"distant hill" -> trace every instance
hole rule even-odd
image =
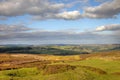
[[[82,54],[86,54],[98,52],[102,52],[116,50],[120,50],[120,44],[107,44],[109,45],[105,44],[106,45],[100,44],[101,45],[96,44],[92,44],[76,45],[71,45],[67,44],[69,45],[57,44],[55,45],[41,45],[43,46],[39,45],[41,46],[35,45],[1,45],[0,48],[0,53],[21,53],[36,54],[46,54],[61,55],[67,55]]]

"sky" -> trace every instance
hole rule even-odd
[[[31,44],[35,45],[46,44],[120,44],[120,0],[0,0],[0,45],[13,44]]]

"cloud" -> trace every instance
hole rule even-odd
[[[93,0],[96,2],[100,2],[101,3],[109,1],[113,1],[111,0]]]
[[[2,33],[6,32],[4,33],[9,32],[16,32],[27,31],[31,30],[31,29],[23,25],[10,25],[4,24],[0,24],[0,32]]]
[[[43,16],[47,16],[43,13],[54,14],[55,14],[59,12],[64,6],[65,5],[61,3],[57,4],[59,3],[51,3],[47,0],[6,0],[2,2],[0,2],[0,15],[3,16],[9,16],[7,17],[12,16],[16,16],[28,14],[31,15],[39,15],[45,17]]]
[[[77,10],[78,8],[82,9],[84,5],[88,4],[89,0],[63,0],[65,1],[61,1],[67,4],[65,5],[68,9],[69,8],[77,6]]]
[[[0,1],[0,16],[10,17],[21,16],[27,15],[31,16],[33,20],[41,20],[52,19],[56,19],[73,20],[80,19],[84,17],[85,18],[112,18],[117,16],[120,12],[120,2],[119,0],[115,0],[111,1],[107,0],[107,3],[106,1],[100,5],[98,6],[92,7],[88,7],[84,9],[82,14],[79,13],[81,12],[77,9],[69,11],[68,10],[68,9],[74,7],[75,9],[76,4],[78,5],[77,8],[81,8],[80,9],[86,6],[88,6],[84,4],[88,4],[89,1],[87,0],[82,0],[70,1],[68,0],[59,2],[58,0],[58,2],[54,2],[54,0],[53,1],[49,0],[4,0]]]
[[[120,29],[120,24],[110,24],[108,25],[97,27],[95,31],[119,31]]]
[[[71,11],[69,12],[63,12],[56,15],[56,19],[57,18],[68,20],[73,20],[77,19],[82,18],[82,17],[79,11]]]
[[[109,1],[102,4],[98,6],[93,7],[89,7],[85,8],[85,12],[83,14],[84,17],[95,18],[113,18],[117,16],[120,12],[120,0],[112,0],[114,1]]]
[[[54,3],[50,2],[47,0],[5,0],[7,1],[0,2],[0,16],[14,17],[15,16],[22,16],[27,14],[33,17],[31,18],[34,20],[38,20],[53,19],[63,19],[68,20],[79,19],[80,17],[80,12],[78,11],[71,11],[67,12],[69,11],[63,12],[63,11],[65,8],[66,7],[64,3]]]
[[[8,31],[8,29],[4,28],[0,28],[1,32],[0,37],[0,44],[38,44],[36,45],[41,44],[84,44],[82,43],[87,44],[102,44],[119,43],[120,37],[119,35],[114,35],[116,34],[112,35],[100,34],[93,32],[69,32],[72,30],[61,31],[57,31],[37,30],[36,31],[34,30],[28,31],[30,30],[25,28],[28,28],[24,26],[24,29],[23,27],[19,27],[15,26],[14,28],[10,27],[9,26],[10,26],[10,25],[6,27],[8,28],[9,27],[9,29]]]
[[[0,4],[1,5],[0,8],[0,14],[6,16],[14,16],[27,14],[34,15],[44,14],[45,12],[50,13],[54,13],[59,12],[60,9],[64,7],[64,4],[59,4],[55,3],[57,4],[53,4],[49,2],[47,1],[49,0],[9,0],[5,1],[1,3]]]
[[[55,14],[51,14],[49,12],[49,14],[47,13],[43,14],[47,16],[39,16],[41,15],[33,16],[32,19],[34,20],[38,20],[51,19],[58,19],[71,20],[76,20],[82,18],[82,16],[79,11],[66,11],[59,13]]]
[[[7,20],[7,17],[4,16],[0,16],[0,20]]]

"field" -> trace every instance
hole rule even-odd
[[[90,52],[86,54],[86,53],[71,55],[66,55],[44,54],[40,54],[16,53],[9,53],[5,52],[0,54],[0,80],[120,80],[120,50],[117,48],[116,50],[115,46],[113,51],[112,49],[113,47],[110,47],[110,50],[98,51],[93,52],[92,50],[90,54]],[[54,46],[54,48],[58,48],[61,50],[71,50],[71,48],[67,46],[62,47]],[[73,51],[77,51],[77,48],[76,50]],[[101,49],[103,50],[102,47]],[[86,49],[85,47],[84,49]],[[53,46],[52,47],[53,49]]]

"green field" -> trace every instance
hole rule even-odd
[[[119,66],[120,66],[120,62],[119,61],[102,61],[102,60],[95,60],[94,58],[93,60],[77,61],[70,63],[69,62],[68,63],[66,62],[66,63],[64,63],[64,65],[70,64],[69,65],[74,65],[76,68],[72,70],[72,69],[67,69],[68,68],[62,67],[63,65],[62,63],[61,64],[59,63],[59,64],[51,64],[52,65],[53,69],[52,68],[48,68],[48,69],[46,68],[45,70],[40,70],[40,69],[34,67],[33,68],[21,68],[21,69],[15,69],[15,70],[5,70],[5,71],[2,71],[0,72],[0,80],[119,80],[120,79],[120,67]],[[59,69],[57,69],[58,71],[52,71],[52,70],[55,70],[57,68],[55,66],[58,65],[62,67],[61,69],[59,68]],[[67,70],[62,69],[62,68],[64,68],[67,69]],[[46,72],[46,69],[47,69],[47,72]],[[54,65],[54,66],[53,65]],[[62,71],[63,71],[63,72]]]
[[[0,56],[0,80],[120,80],[120,50],[108,50],[110,51],[96,52],[90,54],[64,55],[60,55],[36,54],[20,54],[10,53],[12,54],[6,53],[1,53]],[[61,48],[63,48],[66,50],[65,48],[68,48],[68,46],[65,47],[65,46]],[[55,47],[53,48],[59,48],[57,47],[53,46]]]

